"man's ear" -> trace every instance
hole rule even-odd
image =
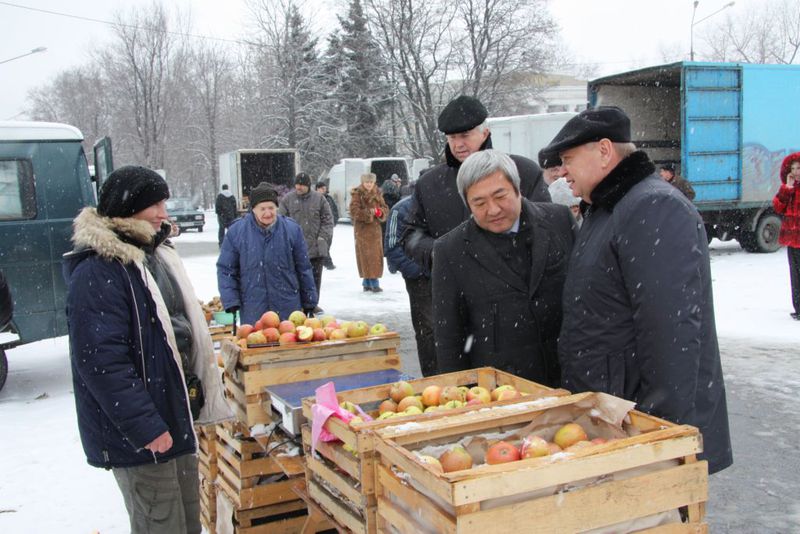
[[[611,163],[614,157],[615,153],[614,147],[612,142],[606,138],[602,138],[598,143],[598,149],[600,156],[601,166],[606,169]]]

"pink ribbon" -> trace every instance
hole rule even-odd
[[[338,400],[336,395],[334,382],[329,382],[319,387],[315,391],[315,396],[316,402],[312,407],[312,454],[315,453],[317,443],[321,440],[325,442],[336,441],[340,439],[323,427],[325,423],[332,415],[348,423],[355,415],[339,406]],[[364,421],[371,421],[372,418],[357,406],[357,410]]]

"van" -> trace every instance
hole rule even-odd
[[[65,308],[66,286],[62,271],[62,255],[71,249],[72,221],[83,207],[96,205],[96,195],[82,145],[83,135],[79,130],[66,124],[35,122],[0,121],[0,267],[7,278],[14,302],[13,332],[0,335],[0,389],[4,385],[8,368],[5,350],[18,345],[67,334]]]

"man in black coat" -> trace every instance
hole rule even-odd
[[[560,381],[556,347],[562,317],[561,300],[567,264],[573,241],[574,220],[567,207],[548,203],[533,203],[522,197],[518,172],[512,158],[498,151],[486,150],[475,153],[465,160],[458,173],[458,190],[471,211],[472,217],[435,242],[432,274],[436,348],[436,373],[443,373],[489,365],[540,383],[557,387]]]
[[[477,98],[462,95],[448,103],[438,117],[438,129],[446,135],[445,162],[426,171],[415,184],[408,228],[404,240],[405,253],[426,270],[431,271],[433,245],[435,240],[449,232],[470,217],[470,211],[460,196],[456,183],[456,177],[462,163],[473,153],[492,148],[490,131],[486,122],[489,113]],[[520,179],[519,189],[522,196],[532,201],[549,201],[550,197],[539,166],[530,159],[519,156],[510,155],[517,168]],[[428,283],[419,285],[410,298],[424,306],[431,306],[431,287]]]
[[[564,317],[558,345],[563,387],[574,392],[601,391],[636,402],[641,410],[677,423],[697,426],[703,434],[704,452],[701,458],[708,459],[711,474],[732,464],[725,390],[715,326],[709,255],[703,221],[694,206],[682,193],[659,178],[649,157],[631,143],[630,119],[617,107],[601,107],[581,112],[564,126],[539,158],[546,165],[563,163],[564,175],[576,196],[581,196],[584,219],[571,255],[563,299]]]
[[[227,227],[236,219],[237,211],[237,203],[235,198],[230,191],[227,184],[223,184],[221,190],[216,199],[215,204],[215,212],[217,216],[219,228],[218,233],[218,238],[219,246],[221,247]]]
[[[336,202],[328,192],[328,187],[327,183],[323,181],[318,181],[315,187],[315,190],[322,195],[328,203],[331,210],[333,221],[334,228],[338,224],[339,214]],[[324,267],[329,270],[335,269],[336,267],[332,261],[332,257],[330,253],[331,242],[329,245],[328,256],[325,258]],[[331,239],[332,241],[333,234],[331,234]]]

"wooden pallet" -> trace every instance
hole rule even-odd
[[[277,461],[275,456],[266,454],[273,449],[266,450],[261,442],[231,432],[230,427],[218,424],[217,431],[218,445],[217,449],[219,472],[215,483],[228,495],[238,511],[274,505],[299,500],[292,490],[292,484],[298,475],[289,476],[284,468],[285,462]],[[277,430],[273,436],[272,446],[285,440],[286,436]],[[259,484],[261,477],[273,477],[277,480],[271,483]],[[288,462],[294,466],[298,460]]]
[[[697,428],[685,425],[678,425],[635,411],[629,412],[631,437],[575,451],[565,455],[524,460],[498,465],[479,465],[467,470],[442,474],[421,463],[413,452],[431,444],[451,443],[466,435],[477,435],[521,428],[538,419],[562,413],[553,410],[573,410],[596,401],[601,394],[585,393],[554,400],[550,405],[500,417],[480,413],[459,415],[409,428],[389,427],[376,431],[378,532],[417,533],[434,531],[440,533],[475,532],[509,533],[530,532],[576,532],[611,526],[621,533],[633,527],[621,527],[619,523],[665,513],[677,516],[681,508],[686,520],[657,527],[635,527],[643,532],[662,533],[706,532],[707,525],[703,520],[708,488],[707,461],[697,461],[696,456],[702,449],[702,440]]]
[[[378,429],[413,421],[435,419],[488,407],[499,407],[546,397],[568,396],[567,390],[553,389],[492,368],[487,367],[445,374],[409,381],[417,395],[429,385],[450,386],[470,386],[479,385],[490,390],[502,385],[511,385],[528,396],[517,399],[494,402],[488,405],[468,406],[456,409],[350,425],[337,418],[329,418],[324,427],[339,438],[341,442],[320,442],[317,446],[317,456],[310,453],[311,437],[309,428],[303,428],[303,444],[309,473],[307,477],[309,494],[329,513],[338,521],[354,532],[372,533],[376,531],[377,503],[375,493],[375,457],[372,432]],[[339,401],[349,401],[359,405],[373,416],[377,415],[376,405],[389,397],[391,383],[337,393]],[[313,398],[303,399],[303,414],[309,421],[313,421]],[[357,451],[357,455],[344,449],[345,445]]]
[[[229,338],[221,342],[221,355],[225,369],[224,381],[226,393],[239,419],[248,425],[266,424],[272,421],[271,407],[268,394],[264,390],[266,386],[388,369],[399,369],[401,364],[398,351],[400,341],[397,333],[388,333],[383,335],[324,342],[306,343],[260,348],[242,348]]]

